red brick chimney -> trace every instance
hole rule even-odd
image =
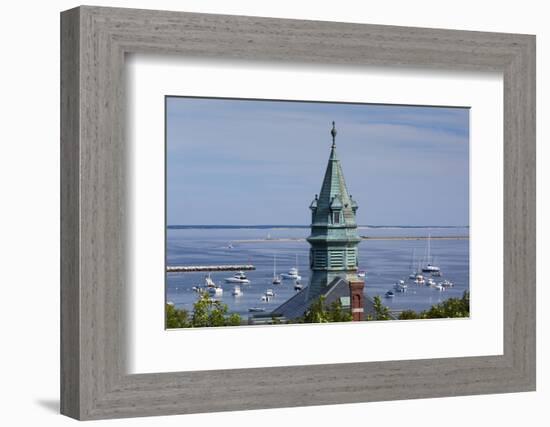
[[[352,319],[354,321],[364,321],[364,297],[363,293],[364,285],[364,281],[357,279],[349,280],[350,296]]]

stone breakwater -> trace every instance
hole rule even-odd
[[[249,264],[245,265],[215,265],[193,266],[167,266],[166,269],[167,272],[198,272],[221,271],[246,271],[255,270],[256,268],[254,265]]]

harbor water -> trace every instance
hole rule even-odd
[[[394,311],[410,310],[421,311],[452,297],[461,297],[469,287],[469,228],[379,227],[359,227],[359,235],[368,237],[359,244],[359,269],[367,272],[365,280],[365,294],[370,297],[380,296],[384,304]],[[166,266],[197,265],[232,265],[253,264],[257,269],[245,272],[250,281],[249,285],[241,285],[242,296],[232,296],[234,284],[224,282],[225,278],[233,276],[235,272],[213,272],[209,274],[215,283],[223,287],[223,295],[215,297],[228,305],[229,313],[238,313],[246,319],[249,315],[249,308],[260,308],[268,312],[275,308],[295,294],[294,280],[283,280],[280,285],[272,285],[274,262],[276,257],[277,274],[285,273],[297,264],[302,284],[306,287],[309,277],[309,245],[305,239],[309,233],[309,228],[267,227],[260,228],[216,227],[194,228],[187,227],[168,228]],[[191,312],[198,295],[192,288],[198,285],[204,285],[206,272],[166,273],[166,300],[177,307]],[[430,241],[430,251],[433,263],[441,268],[441,277],[435,277],[435,281],[449,280],[455,285],[442,291],[423,285],[416,285],[409,277],[427,255],[428,236],[432,237]],[[395,292],[394,298],[384,298],[385,293],[399,280],[403,280],[409,285],[406,293]],[[271,288],[276,295],[268,301],[262,301],[262,296]],[[414,252],[416,259],[411,267]]]

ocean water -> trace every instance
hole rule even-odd
[[[384,304],[392,310],[398,311],[409,309],[420,311],[451,297],[461,297],[465,290],[469,290],[469,239],[459,238],[469,235],[469,228],[378,227],[374,228],[359,227],[359,235],[373,238],[359,243],[359,268],[367,271],[365,282],[365,294],[370,297],[381,296]],[[266,227],[262,228],[167,228],[167,266],[184,265],[250,264],[256,265],[256,270],[245,272],[251,281],[250,285],[241,285],[243,296],[235,297],[231,295],[234,284],[224,283],[224,278],[232,276],[235,272],[211,272],[211,278],[224,289],[223,297],[216,297],[229,306],[229,312],[235,312],[247,319],[250,307],[262,307],[267,312],[280,305],[295,293],[293,280],[283,280],[281,285],[272,285],[274,256],[277,260],[277,273],[284,273],[297,264],[304,287],[309,281],[309,244],[304,239],[309,235],[309,228],[293,228],[287,227],[275,228]],[[177,307],[191,311],[198,294],[192,290],[193,286],[204,284],[205,272],[180,273],[166,273],[166,299]],[[431,239],[431,253],[435,264],[441,268],[442,278],[435,278],[436,282],[447,279],[454,283],[454,287],[441,291],[425,286],[419,286],[408,280],[414,251],[416,256],[415,265],[426,255],[427,240],[413,238],[430,236],[434,237],[443,236],[450,239]],[[409,290],[404,293],[395,292],[395,298],[384,298],[384,294],[400,279],[409,284]],[[268,303],[260,300],[266,289],[273,289],[275,296]]]

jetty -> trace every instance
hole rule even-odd
[[[248,271],[257,269],[253,264],[247,264],[245,265],[215,265],[193,266],[167,266],[166,269],[167,272],[198,272],[221,271]]]

